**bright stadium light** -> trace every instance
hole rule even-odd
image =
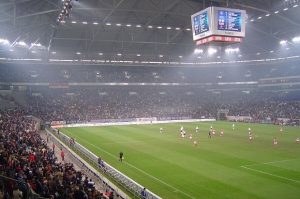
[[[98,22],[93,22],[94,25],[98,25]]]
[[[207,50],[208,54],[208,55],[212,55],[218,52],[217,51],[215,48],[208,48],[208,52]]]
[[[240,51],[239,48],[229,48],[225,49],[225,52],[228,54],[232,53],[236,53]]]
[[[23,41],[18,41],[20,42],[16,42],[16,46],[17,45],[21,47],[27,47],[28,45]]]
[[[139,57],[142,55],[140,54],[135,55],[138,57]]]
[[[154,27],[150,25],[149,24],[148,28],[151,29]]]
[[[118,53],[117,56],[122,56],[122,54],[120,53]]]
[[[269,13],[264,16],[268,17],[272,14]]]
[[[296,4],[292,7],[294,8],[298,7],[298,4]]]
[[[102,53],[98,53],[98,55],[102,56],[104,54]]]
[[[54,51],[52,51],[51,54],[56,54],[56,52]]]
[[[6,39],[1,39],[0,37],[0,44],[5,45],[9,45],[11,43]]]
[[[159,55],[160,58],[165,57],[163,55]]]
[[[203,49],[196,48],[194,51],[194,54],[202,54],[204,52]]]
[[[142,26],[138,24],[139,25],[136,25],[137,28],[141,28]]]
[[[273,12],[276,14],[277,14],[280,12],[278,11]]]
[[[191,29],[190,28],[186,28],[186,31],[191,31]]]
[[[111,26],[112,24],[108,22],[104,25]]]
[[[254,19],[249,20],[252,22],[254,22]]]
[[[180,59],[184,57],[180,55],[181,56],[178,56]]]
[[[70,22],[73,24],[74,24],[78,23],[75,21]]]
[[[262,19],[262,17],[260,16],[256,19]]]
[[[278,43],[280,43],[280,45],[286,45],[287,44],[287,40],[282,40]]]
[[[296,37],[295,37],[291,40],[295,43],[300,43],[300,36]]]
[[[157,29],[162,29],[162,26],[158,26]]]
[[[168,30],[169,30],[173,29],[170,27],[165,28]]]
[[[83,25],[89,24],[85,21],[83,21],[82,24],[85,24]]]
[[[76,52],[77,55],[81,55],[81,52]]]
[[[122,26],[122,24],[118,23],[117,22],[116,26]]]
[[[288,9],[289,8],[284,8],[283,11],[287,11]]]
[[[177,27],[174,29],[179,30],[182,28]]]
[[[131,24],[127,24],[126,27],[131,27],[132,25]]]

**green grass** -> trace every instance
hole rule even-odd
[[[165,199],[189,199],[194,198],[203,199],[300,199],[300,144],[295,144],[295,139],[300,136],[300,128],[285,127],[283,133],[279,132],[279,126],[236,123],[234,132],[231,128],[231,123],[223,122],[214,122],[212,123],[182,123],[164,124],[96,127],[74,128],[61,129],[64,133],[71,137],[97,155],[102,157],[106,162],[155,193]],[[198,140],[198,147],[193,146],[192,141],[187,138],[179,138],[179,132],[180,126],[184,126],[186,133],[193,133],[193,139]],[[209,139],[207,135],[211,124],[217,130],[218,135]],[[251,143],[248,139],[248,130],[250,126],[255,137]],[[118,155],[121,150],[124,154],[125,158],[123,163],[118,161]],[[273,137],[277,137],[279,144],[274,147],[272,143]],[[195,126],[199,126],[200,133],[195,133]],[[219,136],[221,128],[225,132],[223,137]],[[164,128],[164,134],[159,133],[160,126]]]

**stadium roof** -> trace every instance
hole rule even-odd
[[[160,60],[170,61],[189,60],[204,58],[205,55],[195,55],[194,51],[197,47],[192,40],[191,21],[190,16],[196,12],[212,5],[241,9],[245,9],[248,15],[246,33],[246,38],[243,43],[233,46],[240,49],[237,59],[252,59],[258,56],[266,58],[297,55],[299,47],[292,42],[293,37],[300,36],[300,8],[298,0],[172,0],[73,0],[69,17],[58,23],[57,19],[63,7],[63,0],[0,0],[0,39],[9,41],[9,48],[0,47],[0,55],[10,56],[14,53],[24,54],[28,57],[40,57],[44,59],[54,58],[63,59],[100,59]],[[215,60],[225,59],[223,48],[217,54],[207,60]],[[27,44],[26,50],[12,49],[18,45],[23,48]],[[286,45],[279,45],[281,40],[287,41]],[[290,50],[294,48],[298,50]]]

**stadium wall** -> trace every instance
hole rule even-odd
[[[60,124],[55,123],[54,125],[51,125],[51,127],[57,129],[57,128],[84,127],[106,126],[126,125],[131,125],[136,124],[134,125],[151,124],[155,124],[172,123],[176,123],[195,122],[209,122],[216,121],[216,119],[215,118],[209,119],[195,119],[175,120],[169,120],[159,121],[155,118],[136,118],[136,121],[126,122],[117,122],[91,123],[83,123],[69,124],[65,124],[64,120],[63,122],[62,120]]]

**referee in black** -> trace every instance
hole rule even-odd
[[[120,152],[119,155],[119,161],[121,161],[122,163],[123,157],[123,152]]]

